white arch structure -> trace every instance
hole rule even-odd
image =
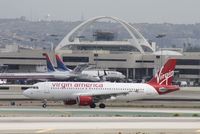
[[[96,17],[89,19],[86,21],[82,23],[76,27],[65,36],[65,37],[58,45],[55,49],[57,51],[73,42],[72,38],[75,33],[82,28],[86,28],[98,20],[103,19],[110,19],[115,21],[122,25],[123,28],[128,32],[132,39],[128,40],[132,46],[133,46],[138,49],[141,53],[144,53],[144,48],[143,50],[142,46],[145,46],[151,50],[154,51],[150,44],[147,41],[136,29],[127,22],[120,19],[116,17],[106,16],[99,16],[97,17]]]

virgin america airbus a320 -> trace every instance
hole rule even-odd
[[[147,97],[151,97],[159,95],[162,95],[179,90],[179,86],[172,85],[172,80],[173,78],[176,61],[175,59],[169,59],[165,64],[155,75],[149,82],[145,83],[120,83],[98,82],[43,82],[37,83],[32,86],[23,92],[24,95],[32,99],[44,100],[43,108],[47,106],[47,101],[50,100],[55,100],[53,101],[62,100],[65,105],[72,105],[77,104],[81,106],[90,106],[90,108],[95,108],[98,102],[100,108],[105,108],[105,100],[113,99],[130,101],[138,99],[142,99]]]

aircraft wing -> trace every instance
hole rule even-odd
[[[117,91],[113,92],[109,92],[107,93],[103,92],[105,93],[99,92],[95,92],[81,93],[75,94],[78,96],[92,96],[94,98],[95,102],[97,102],[101,100],[110,99],[113,97],[116,97],[122,95],[126,95],[130,93],[131,92],[133,91],[121,91],[115,92]]]
[[[80,64],[75,67],[73,71],[74,73],[79,74],[85,69],[89,67],[89,64],[88,64],[82,63],[84,64]]]

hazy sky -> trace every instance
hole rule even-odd
[[[125,20],[129,22],[134,22],[138,23],[142,22],[155,23],[165,23],[163,22],[172,23],[182,23],[186,24],[191,23],[200,23],[200,0],[0,0],[0,18],[14,18],[22,16],[26,16],[28,20],[33,20],[44,19],[49,13],[50,15],[49,20],[57,20],[72,21],[81,20],[81,16],[84,16],[84,19],[88,19],[88,18],[101,15],[110,16],[115,16]]]

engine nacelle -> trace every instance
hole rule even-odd
[[[92,104],[93,102],[93,98],[90,96],[80,96],[76,99],[78,99],[78,104],[81,106],[87,106]]]
[[[77,101],[75,100],[65,100],[64,103],[64,105],[73,105],[77,103]]]

